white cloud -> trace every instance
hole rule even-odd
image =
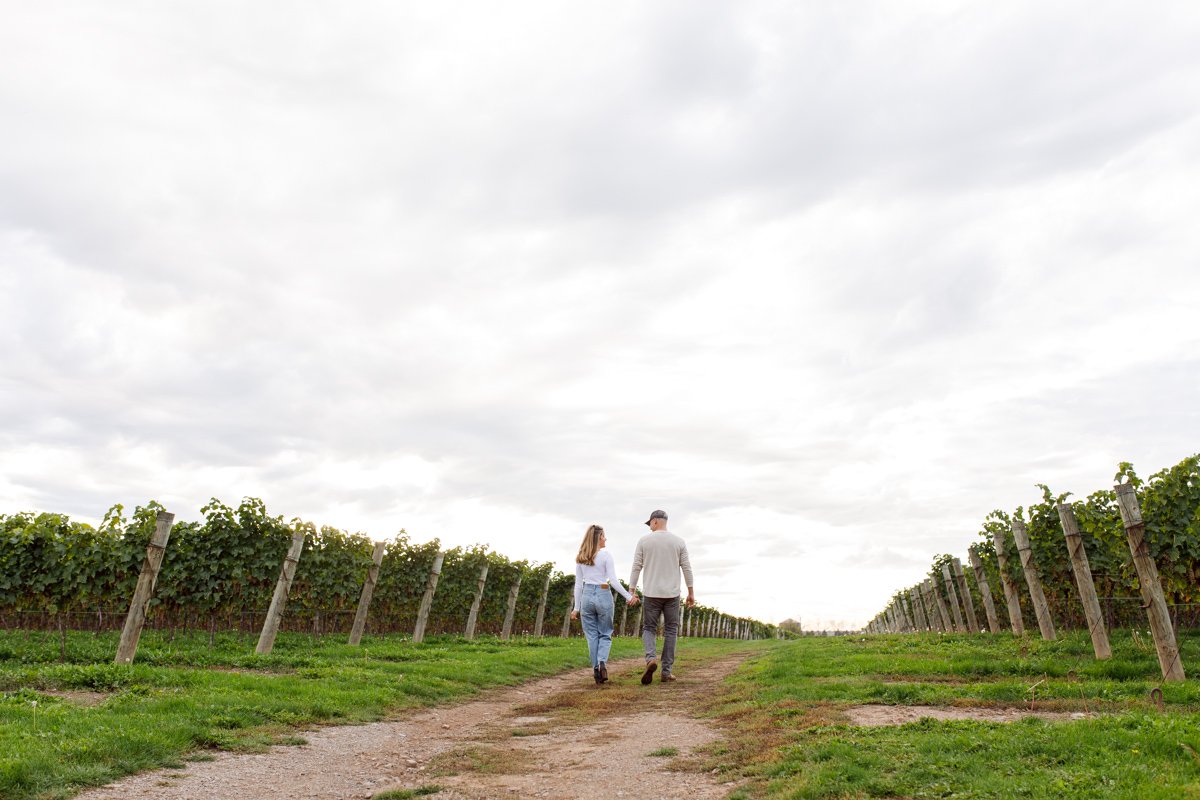
[[[512,557],[569,564],[586,524],[604,523],[623,569],[649,509],[664,507],[695,550],[701,593],[737,614],[861,624],[940,552],[962,553],[988,510],[1029,503],[1037,481],[1082,495],[1106,485],[1120,459],[1151,472],[1197,450],[1197,206],[1200,202],[1200,63],[1193,49],[1200,18],[1186,3],[1156,9],[948,4],[800,7],[765,3],[649,7],[632,3],[585,9],[550,4],[393,7],[72,4],[13,8],[0,38],[0,341],[6,355],[0,374],[0,509],[44,508],[96,519],[110,503],[157,499],[192,517],[209,497],[262,496],[271,512],[389,537],[398,529],[453,544],[484,542]]]

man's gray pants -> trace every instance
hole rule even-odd
[[[642,637],[647,661],[656,658],[656,634],[660,615],[663,621],[664,639],[661,659],[659,659],[661,672],[665,675],[671,674],[674,660],[680,613],[680,598],[676,596],[671,598],[643,597],[643,622]]]

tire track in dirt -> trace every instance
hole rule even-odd
[[[327,727],[304,733],[307,745],[275,748],[262,754],[218,754],[214,761],[189,763],[184,769],[146,772],[79,795],[80,800],[220,800],[242,798],[332,800],[368,798],[381,791],[436,785],[442,787],[433,800],[480,800],[484,798],[544,798],[548,800],[664,796],[717,800],[734,788],[718,776],[696,770],[693,752],[721,738],[718,728],[695,713],[701,702],[717,693],[721,682],[747,655],[739,654],[705,662],[692,662],[675,683],[640,686],[641,660],[618,661],[610,667],[611,683],[597,688],[589,670],[566,673],[510,688],[489,691],[474,700],[412,713],[399,720],[359,726]],[[650,756],[661,749],[675,749],[675,754]]]

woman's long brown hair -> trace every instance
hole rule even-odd
[[[588,527],[576,557],[576,563],[590,565],[594,565],[596,555],[600,548],[599,542],[604,530],[601,526],[596,525],[592,525]]]

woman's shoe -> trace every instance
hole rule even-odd
[[[595,683],[598,685],[603,683],[603,679],[601,675],[601,667],[594,667],[593,672]]]
[[[608,681],[609,679],[607,668],[605,662],[600,662],[598,669],[600,681],[599,682],[603,683]]]

